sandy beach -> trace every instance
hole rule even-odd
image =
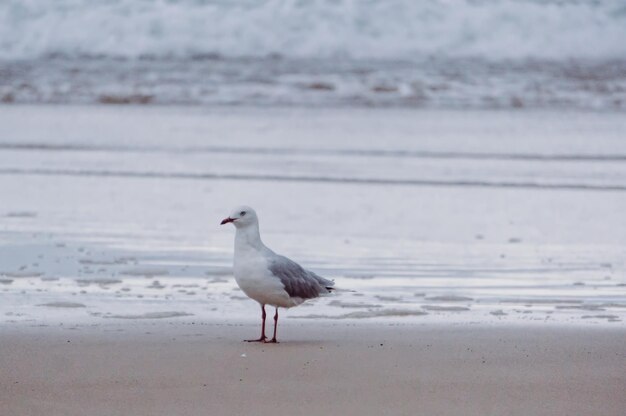
[[[0,109],[0,219],[0,414],[13,416],[362,414],[417,415],[622,415],[626,406],[626,340],[625,183],[623,117],[614,113],[478,112],[343,109],[327,110],[204,109],[147,107],[13,106]],[[242,339],[258,336],[259,306],[242,294],[232,276],[233,230],[218,224],[239,203],[256,206],[266,244],[337,283],[337,293],[282,313],[278,345],[245,344]]]
[[[197,321],[87,327],[4,330],[1,343],[0,413],[4,415],[213,415],[339,414],[364,415],[622,415],[626,406],[626,353],[624,329],[486,326],[379,324],[286,323],[282,328],[283,342],[277,345],[248,344],[241,341],[259,329],[251,322],[216,323]]]
[[[184,0],[48,1],[4,0],[0,2],[0,416],[392,415],[431,416],[625,416],[626,412],[626,17],[623,0],[475,0],[261,1]],[[273,304],[292,305],[317,295],[297,307],[281,310],[277,345],[242,343],[261,334],[259,303]]]

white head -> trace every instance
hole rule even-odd
[[[221,221],[221,225],[231,223],[237,228],[244,228],[251,225],[258,224],[258,220],[255,210],[248,206],[240,206],[235,208],[228,217]]]

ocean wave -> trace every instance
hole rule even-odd
[[[516,109],[523,108],[566,108],[620,111],[626,108],[626,59],[610,61],[555,61],[537,60],[496,62],[468,58],[430,59],[410,62],[316,59],[259,58],[133,59],[114,59],[106,57],[76,59],[57,57],[6,62],[0,59],[0,105],[13,103],[129,105],[282,106],[324,107],[329,106],[356,107],[375,107]]]
[[[222,56],[229,57],[264,57],[276,55],[297,58],[412,59],[426,56],[477,57],[492,59],[571,59],[626,59],[626,3],[616,0],[594,1],[578,0],[566,1],[510,0],[483,1],[473,0],[384,0],[311,0],[248,0],[230,1],[208,0],[121,0],[107,1],[74,0],[5,0],[0,3],[0,60],[33,59],[53,55],[73,56],[158,57]]]

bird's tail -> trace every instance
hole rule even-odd
[[[335,290],[335,286],[334,288],[335,282],[332,280],[326,279],[320,276],[315,274],[314,276],[320,286],[325,289],[325,293],[323,290],[320,291],[322,295],[332,293],[333,290]]]
[[[336,293],[342,292],[357,293],[357,291],[356,290],[341,288],[331,287],[331,290],[334,292],[338,292]]]
[[[322,286],[326,289],[327,293],[340,292],[345,292],[356,293],[356,291],[351,289],[339,288],[335,287],[335,282],[334,280],[330,280],[317,276],[319,281]]]

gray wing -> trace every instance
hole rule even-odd
[[[283,256],[275,255],[269,261],[269,268],[272,273],[280,279],[290,297],[299,297],[305,299],[315,298],[322,294],[329,293],[333,288],[334,282],[319,276],[311,271],[306,270],[296,263],[289,259]]]

